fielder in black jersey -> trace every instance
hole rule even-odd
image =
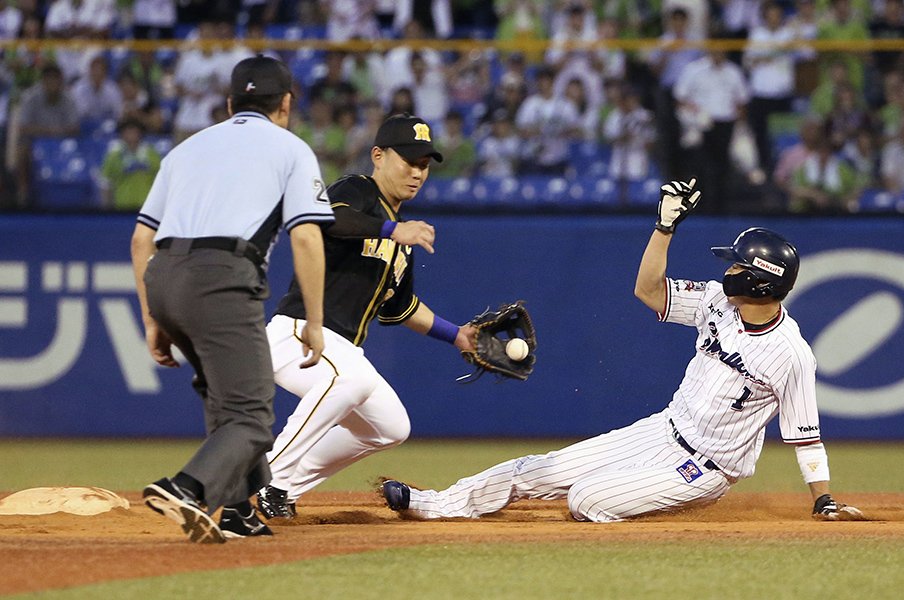
[[[383,196],[375,179],[362,175],[347,175],[331,185],[327,191],[335,213],[342,215],[334,226],[326,229],[325,242],[327,264],[324,302],[329,308],[324,317],[324,325],[359,347],[366,338],[369,323],[377,316],[381,324],[397,324],[403,322],[417,310],[419,302],[413,291],[412,248],[381,237],[381,230],[385,223],[396,224],[402,221],[391,203]],[[293,280],[288,293],[282,298],[276,312],[294,319],[305,319],[304,306],[297,281]]]
[[[434,228],[424,221],[403,221],[398,214],[403,203],[414,198],[427,177],[431,160],[443,161],[433,145],[429,126],[417,117],[401,115],[390,118],[379,129],[371,153],[374,168],[372,176],[349,175],[335,182],[327,190],[335,216],[335,222],[323,228],[326,259],[323,326],[325,347],[320,363],[309,368],[299,368],[305,357],[299,335],[308,322],[299,287],[294,280],[267,328],[276,383],[299,397],[299,402],[267,456],[274,479],[258,493],[258,507],[267,518],[293,518],[297,498],[343,468],[372,453],[398,445],[407,438],[411,429],[407,413],[396,393],[363,354],[362,346],[374,317],[383,325],[403,324],[415,331],[452,343],[460,350],[473,351],[475,342],[474,326],[459,327],[437,316],[414,294],[412,249],[416,245],[433,254]]]

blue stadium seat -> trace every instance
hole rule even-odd
[[[40,208],[53,209],[65,209],[96,208],[99,204],[99,198],[95,191],[93,173],[97,168],[90,140],[84,140],[76,138],[37,138],[32,146],[33,173],[32,182],[36,205]]]
[[[869,189],[864,191],[859,199],[858,210],[862,212],[877,212],[888,213],[895,212],[904,213],[904,194],[894,194],[878,189]]]
[[[293,76],[304,88],[309,88],[320,77],[325,73],[324,57],[323,52],[307,48],[301,48],[289,59],[289,66]]]
[[[799,134],[795,133],[784,133],[773,136],[772,140],[773,152],[774,156],[779,156],[783,151],[797,144],[800,140]]]
[[[661,182],[657,179],[649,178],[645,180],[628,182],[628,200],[631,205],[638,206],[645,206],[656,205],[659,201],[659,193]]]
[[[624,203],[625,199],[622,196],[621,184],[618,182],[609,178],[599,178],[595,180],[593,203],[598,206],[617,206]]]
[[[593,141],[579,141],[570,143],[569,156],[569,162],[573,173],[572,178],[578,178],[587,176],[602,177],[608,174],[611,157],[611,146]]]
[[[519,181],[513,177],[499,178],[482,176],[474,178],[470,196],[473,200],[473,206],[487,208],[514,208],[518,206],[519,194]]]
[[[519,186],[517,204],[519,208],[527,208],[536,207],[546,203],[547,186],[549,181],[549,177],[540,175],[523,175],[518,178]]]
[[[445,178],[435,177],[430,179],[425,183],[418,196],[418,201],[423,206],[450,208],[451,207],[472,205],[474,201],[471,196],[471,180],[467,178]]]

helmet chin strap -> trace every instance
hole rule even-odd
[[[738,273],[726,274],[723,278],[723,290],[727,297],[738,296],[742,296],[752,298],[763,298],[772,295],[772,284],[764,281],[756,276],[752,271],[746,269]]]

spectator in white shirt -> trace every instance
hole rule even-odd
[[[718,212],[727,208],[728,191],[727,186],[731,173],[730,147],[735,123],[741,117],[749,98],[748,88],[740,67],[728,60],[724,51],[710,51],[708,55],[688,65],[676,82],[674,92],[680,111],[691,116],[696,122],[710,124],[702,128],[702,143],[699,148],[696,171],[702,182],[702,189],[708,190],[709,201],[706,206]]]
[[[723,6],[721,15],[722,29],[725,36],[730,38],[739,39],[747,38],[750,31],[760,25],[760,0],[718,0]]]
[[[749,38],[749,43],[744,54],[744,64],[749,71],[751,98],[749,109],[749,122],[755,137],[761,168],[768,172],[772,171],[774,164],[771,139],[769,134],[768,123],[769,116],[774,113],[791,112],[795,86],[795,66],[794,51],[782,46],[793,40],[793,32],[784,25],[784,9],[772,0],[763,5],[763,24],[753,29]]]
[[[582,79],[576,77],[569,81],[562,95],[565,99],[570,100],[577,110],[578,118],[579,137],[587,141],[594,141],[598,138],[599,128],[600,108],[601,102],[589,97]]]
[[[367,39],[377,39],[381,37],[378,21],[376,15],[376,0],[320,0],[320,7],[326,17],[326,37],[332,41],[341,42],[356,38]]]
[[[882,150],[881,155],[880,171],[884,190],[897,194],[904,192],[904,126],[898,130],[897,136],[888,142]]]
[[[400,87],[407,87],[413,79],[413,74],[411,68],[411,55],[416,51],[412,47],[405,45],[400,45],[394,47],[386,53],[384,60],[384,81],[383,90],[384,94],[390,94]],[[442,69],[443,63],[440,53],[430,48],[421,48],[417,50],[421,55],[429,69]],[[424,40],[426,34],[418,21],[413,20],[406,25],[404,32],[404,39]],[[382,99],[385,103],[388,99],[385,95]]]
[[[174,77],[180,99],[178,109],[174,118],[174,142],[178,144],[192,134],[212,124],[211,110],[221,99],[230,79],[224,75],[225,63],[222,53],[215,51],[209,47],[183,50],[176,65]],[[216,24],[209,20],[200,22],[197,31],[197,40],[202,41],[216,39]]]
[[[690,39],[705,39],[709,37],[709,0],[662,0],[661,10],[664,22],[664,29],[668,29],[670,17],[673,10],[678,9],[683,10],[688,17],[688,27],[687,34]]]
[[[616,87],[616,106],[607,116],[604,126],[604,139],[613,146],[609,172],[611,178],[620,181],[641,181],[648,176],[650,168],[650,155],[655,137],[655,133],[652,113],[641,105],[638,92],[627,83]]]
[[[102,56],[96,56],[91,60],[88,75],[81,78],[72,86],[71,94],[78,107],[79,117],[83,130],[99,128],[105,121],[119,122],[123,109],[123,101],[121,93],[115,82],[108,77],[108,65],[106,59]]]
[[[442,123],[448,111],[448,101],[449,97],[444,74],[442,69],[430,67],[421,52],[414,52],[411,56],[411,67],[412,79],[408,86],[412,89],[414,97],[414,103],[418,108],[418,116],[430,123]]]
[[[132,7],[132,34],[135,39],[173,39],[177,19],[176,0],[134,0]]]
[[[523,140],[522,163],[521,171],[525,174],[563,175],[568,164],[569,143],[580,136],[580,127],[578,111],[571,101],[555,96],[553,88],[553,71],[545,66],[539,69],[536,76],[537,82],[537,92],[527,97],[518,111],[515,121],[519,134]]]
[[[488,136],[478,143],[477,151],[480,174],[489,177],[498,178],[513,177],[518,170],[521,148],[521,141],[516,131],[510,114],[505,109],[501,108],[495,111],[491,118],[491,130]]]
[[[602,99],[602,79],[596,67],[595,56],[596,51],[589,47],[568,49],[569,44],[594,43],[598,38],[598,27],[595,15],[581,4],[577,3],[570,5],[565,11],[565,16],[558,30],[554,31],[551,40],[550,49],[546,52],[545,62],[552,67],[557,74],[554,84],[555,95],[563,96],[566,88],[573,79],[577,78],[582,81],[585,92],[591,103],[598,105]]]
[[[44,25],[46,37],[61,39],[105,39],[109,37],[117,15],[115,0],[54,0],[48,9]],[[90,46],[76,50],[59,50],[56,54],[56,61],[62,70],[67,83],[71,83],[87,73],[91,59],[102,51],[100,47]]]
[[[22,22],[22,12],[17,6],[11,6],[9,0],[0,0],[0,39],[5,40],[17,39]]]
[[[397,32],[403,32],[411,22],[417,22],[425,33],[426,37],[444,39],[449,38],[453,32],[453,25],[452,12],[450,0],[396,0],[393,24],[393,30]]]

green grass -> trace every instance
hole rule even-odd
[[[198,440],[0,440],[0,490],[15,490],[41,486],[96,486],[114,490],[139,490],[149,482],[178,470],[200,444]],[[442,487],[501,461],[527,454],[541,453],[567,445],[568,440],[412,440],[395,449],[373,455],[338,474],[317,489],[326,490],[367,490],[374,478],[381,475],[396,477],[428,487]],[[900,469],[901,444],[841,443],[828,444],[833,489],[837,491],[904,492],[904,470]],[[805,492],[793,449],[780,443],[769,443],[765,447],[753,478],[740,482],[735,489],[741,491]]]
[[[904,539],[739,540],[685,541],[677,537],[664,543],[641,541],[559,542],[552,544],[434,545],[330,557],[259,568],[196,573],[101,584],[23,596],[54,599],[103,598],[190,598],[194,600],[234,598],[361,598],[499,598],[664,599],[846,599],[856,597],[872,600],[899,597],[904,585]],[[196,449],[200,441],[0,440],[0,491],[55,485],[90,485],[116,490],[137,490],[158,477],[175,472]],[[505,459],[560,448],[567,440],[512,440],[478,441],[412,440],[395,449],[366,458],[327,481],[320,490],[367,490],[377,475],[394,476],[431,487],[441,487]],[[843,492],[904,492],[904,470],[900,469],[901,444],[835,443],[828,446],[834,489],[843,498]],[[737,491],[805,492],[792,448],[772,442],[765,447],[754,477],[735,486]]]
[[[108,598],[191,598],[195,600],[234,598],[347,598],[360,599],[413,598],[448,599],[491,598],[497,599],[610,598],[624,600],[649,598],[694,599],[847,600],[856,596],[873,600],[898,597],[904,585],[904,571],[899,567],[904,548],[902,539],[878,544],[873,540],[845,541],[724,541],[684,543],[679,540],[661,544],[631,542],[432,546],[390,550],[311,560],[261,568],[208,572],[101,584],[24,596],[60,600]]]

